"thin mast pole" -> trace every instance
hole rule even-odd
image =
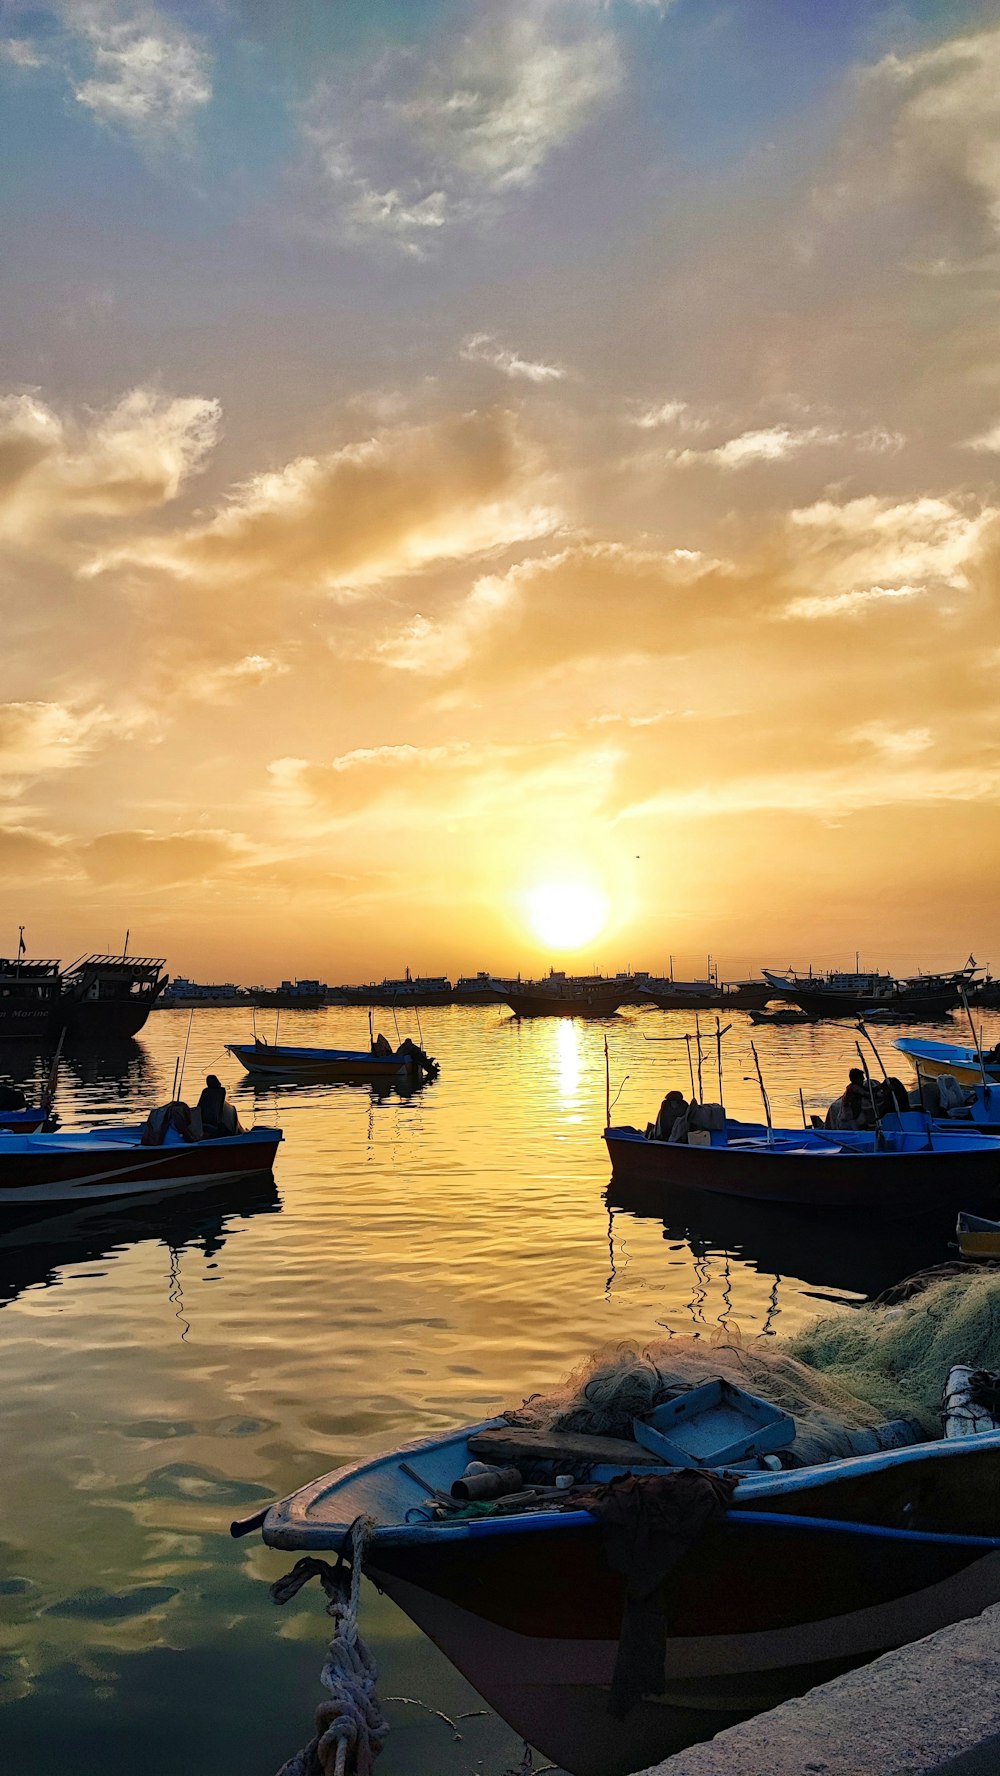
[[[605,1128],[610,1127],[610,1075],[609,1052],[607,1035],[605,1033],[604,1040],[605,1074],[606,1094],[606,1105]]]
[[[193,1006],[189,1018],[189,1023],[182,1057],[180,1065],[180,1073],[177,1082],[175,1096],[178,1095],[182,1087],[194,1014]]]
[[[698,1062],[697,1068],[698,1088],[698,1097],[699,1103],[703,1103],[704,1099],[703,1088],[702,1061],[702,1051],[699,1015],[696,1011],[696,1035]]]
[[[768,1146],[773,1145],[773,1129],[770,1103],[764,1082],[758,1054],[755,1044],[752,1040],[750,1046],[753,1057],[760,1091],[762,1097],[768,1134]]]

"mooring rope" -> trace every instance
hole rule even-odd
[[[373,1526],[372,1520],[361,1515],[351,1526],[351,1560],[349,1575],[343,1553],[333,1568],[324,1560],[308,1556],[299,1559],[293,1569],[270,1587],[273,1600],[280,1605],[287,1602],[316,1575],[328,1599],[326,1610],[336,1623],[320,1679],[332,1700],[321,1702],[316,1711],[316,1734],[309,1744],[284,1764],[276,1776],[370,1776],[389,1730],[376,1694],[377,1665],[358,1630],[358,1614],[363,1558]]]

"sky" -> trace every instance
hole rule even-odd
[[[998,583],[1000,540],[1000,13],[970,0],[516,0],[62,0],[0,6],[0,96],[5,120],[0,393],[0,949],[69,956],[122,941],[200,979],[359,978],[414,972],[629,966],[702,973],[710,951],[726,972],[852,959],[903,969],[1000,960],[1000,745]]]

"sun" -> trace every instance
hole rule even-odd
[[[592,886],[581,882],[564,881],[545,883],[528,892],[526,900],[529,923],[536,936],[551,949],[573,950],[588,942],[599,934],[607,922],[609,909],[604,895]]]

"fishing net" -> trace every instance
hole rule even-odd
[[[908,1417],[918,1420],[929,1435],[939,1434],[942,1392],[949,1369],[959,1363],[984,1371],[1000,1371],[1000,1269],[972,1266],[911,1280],[907,1298],[890,1305],[876,1304],[822,1318],[790,1341],[788,1348],[799,1361],[823,1373],[824,1379],[848,1388],[884,1417]]]
[[[633,1421],[683,1391],[719,1376],[768,1400],[795,1417],[797,1434],[790,1453],[800,1463],[818,1462],[853,1453],[851,1433],[903,1418],[915,1420],[925,1436],[940,1436],[942,1392],[949,1370],[958,1362],[983,1370],[1000,1371],[1000,1269],[952,1269],[912,1280],[905,1300],[842,1310],[819,1321],[785,1344],[760,1336],[745,1341],[731,1326],[709,1338],[677,1336],[640,1347],[629,1343],[595,1353],[554,1392],[532,1397],[505,1415],[513,1425],[630,1439]]]

